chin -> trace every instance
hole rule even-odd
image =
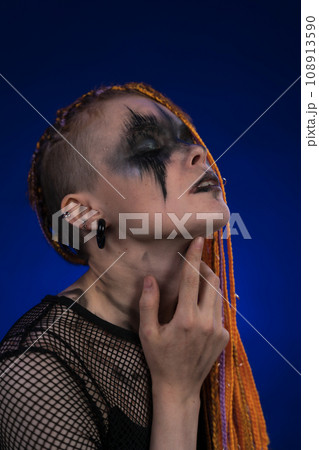
[[[223,218],[219,219],[213,219],[213,233],[224,227],[228,222],[230,217],[230,213],[227,205],[224,202],[222,206],[219,203],[219,207],[202,209],[200,212],[203,213],[204,211],[208,213],[219,213],[223,214]],[[207,222],[202,219],[195,219],[196,213],[194,213],[192,223],[188,222],[186,224],[187,229],[193,237],[202,236],[206,238],[213,238],[212,234],[207,234]]]
[[[228,206],[224,201],[223,199],[215,199],[215,201],[203,204],[202,211],[214,213],[222,213],[223,215],[223,219],[217,220],[216,219],[216,223],[221,223],[220,227],[226,225],[230,218],[230,212]]]
[[[230,212],[228,207],[223,201],[221,205],[220,203],[218,208],[212,208],[210,212],[215,213],[219,213],[223,214],[223,218],[221,219],[215,219],[214,222],[214,232],[215,232],[222,228],[229,222],[230,216]]]

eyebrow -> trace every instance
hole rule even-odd
[[[158,104],[154,103],[155,106],[161,115],[165,117],[167,121],[171,124],[172,128],[173,128],[180,131],[181,132],[190,132],[189,128],[186,125],[180,118],[177,118],[177,121],[172,118],[170,114],[159,106]]]
[[[159,134],[164,127],[168,125],[172,133],[179,131],[180,133],[190,131],[186,125],[179,118],[178,121],[179,123],[175,120],[165,111],[155,104],[162,117],[162,119],[151,113],[145,114],[139,113],[126,106],[129,111],[129,115],[124,121],[124,132],[122,136],[131,147],[134,145],[136,135],[146,134],[154,132]]]
[[[127,106],[130,113],[124,122],[125,127],[125,131],[128,133],[140,132],[145,129],[154,129],[164,125],[163,122],[158,119],[158,117],[153,114],[144,114],[136,112]]]
[[[171,115],[166,111],[164,109],[160,108],[160,106],[155,103],[155,107],[156,107],[160,114],[162,114],[175,130],[179,130],[180,133],[190,132],[188,133],[192,134],[190,130],[186,124],[178,117],[176,117],[177,119],[177,121],[173,119]]]
[[[171,116],[164,110],[158,105],[155,102],[154,104],[155,106],[161,115],[168,121],[173,128],[176,128],[176,124],[178,126]]]

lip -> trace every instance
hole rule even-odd
[[[189,192],[190,193],[204,192],[208,192],[214,190],[221,190],[220,184],[218,179],[215,173],[211,171],[206,171],[202,177],[192,186]],[[213,185],[207,186],[201,188],[197,188],[201,183],[206,181],[209,181],[213,183]]]

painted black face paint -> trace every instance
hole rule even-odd
[[[162,119],[152,114],[143,115],[128,108],[130,112],[128,119],[124,123],[124,130],[125,146],[128,150],[127,161],[130,167],[136,167],[139,171],[140,177],[147,173],[152,174],[161,187],[165,202],[167,197],[166,180],[166,167],[170,160],[173,151],[188,150],[189,146],[194,144],[194,140],[192,135],[186,125],[182,122],[178,125],[168,114],[161,110]]]

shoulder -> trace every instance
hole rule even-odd
[[[0,343],[0,367],[4,360],[12,355],[22,354],[26,349],[32,348],[32,351],[55,353],[61,356],[66,354],[66,347],[74,345],[77,340],[76,336],[81,328],[76,316],[73,312],[64,302],[60,301],[58,296],[48,294],[39,302],[21,316],[11,327]]]
[[[42,318],[46,315],[53,305],[48,302],[45,302],[46,296],[43,299],[27,311],[14,323],[6,334],[3,338],[0,343],[0,357],[8,351],[17,351],[21,343],[21,339],[26,336],[29,330],[30,330],[40,323]]]
[[[55,355],[35,352],[30,349],[18,357],[12,356],[6,359],[7,369],[1,378],[0,401],[2,405],[0,412],[0,428],[1,442],[6,443],[5,448],[63,448],[60,439],[72,442],[69,448],[88,448],[96,449],[100,440],[100,431],[96,425],[95,415],[85,392],[77,381],[72,375],[69,368]],[[43,440],[43,447],[39,444]]]

